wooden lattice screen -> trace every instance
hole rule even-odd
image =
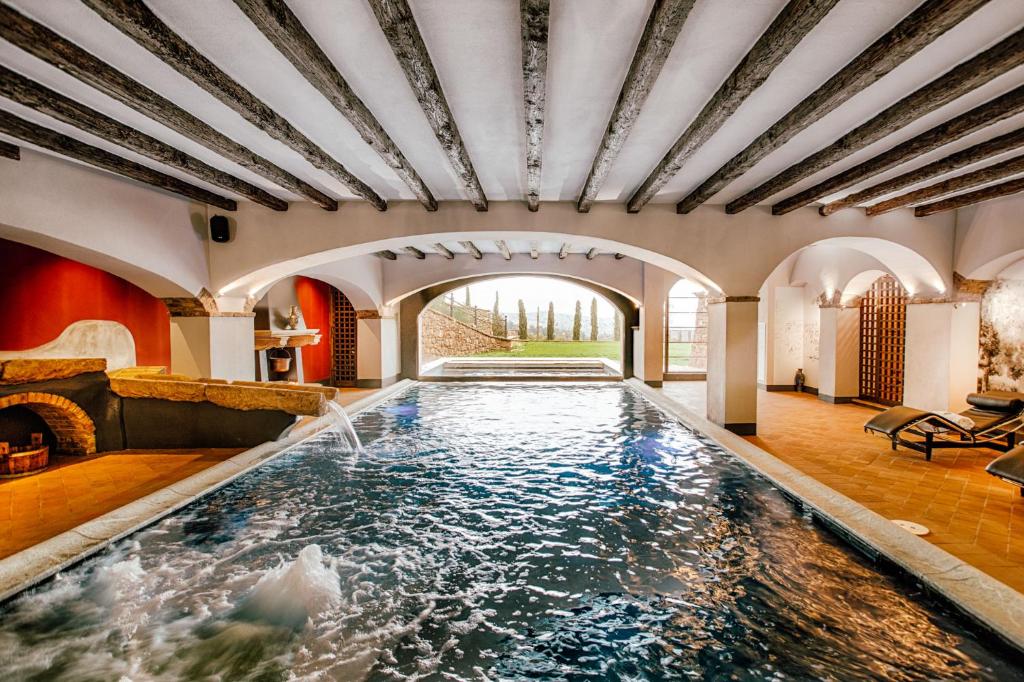
[[[342,292],[332,287],[331,325],[332,329],[331,341],[332,349],[332,385],[341,387],[348,386],[355,386],[357,377],[357,314],[351,302]]]
[[[860,307],[860,394],[862,398],[889,405],[901,404],[903,399],[906,308],[906,292],[895,278],[887,275],[875,281],[864,296]]]

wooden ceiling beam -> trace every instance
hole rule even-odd
[[[482,253],[476,245],[471,241],[460,241],[459,244],[469,252],[474,258],[478,260],[482,259]]]
[[[336,200],[229,138],[199,119],[56,33],[0,2],[0,37],[127,106],[285,189],[305,197],[325,210],[337,210]]]
[[[378,22],[410,84],[427,119],[470,201],[478,211],[486,211],[488,203],[442,89],[428,51],[417,26],[407,0],[367,0]]]
[[[570,247],[570,243],[564,242],[561,247],[558,253],[558,259],[564,259],[568,256]]]
[[[1017,179],[946,199],[916,207],[914,212],[916,217],[924,217],[937,213],[961,208],[993,199],[1024,192],[1024,178]]]
[[[413,246],[404,247],[405,251],[416,258],[416,259],[423,260],[426,258],[426,254],[421,250]]]
[[[449,260],[454,260],[455,254],[441,243],[434,243],[433,246],[434,250],[440,255]]]
[[[798,162],[727,205],[726,213],[735,214],[838,162],[861,149],[897,131],[923,116],[968,93],[994,78],[1024,63],[1024,28],[990,48],[959,64],[841,137],[833,143]],[[773,214],[780,215],[795,209],[846,185],[827,182],[815,186],[814,191],[803,192],[773,206]]]
[[[20,148],[17,146],[0,140],[0,157],[2,157],[14,160],[20,160]]]
[[[715,134],[749,96],[765,82],[774,70],[835,5],[839,0],[790,0],[701,110],[651,173],[634,192],[627,204],[628,213],[636,213],[655,196],[657,192],[679,172],[688,158]]]
[[[382,259],[387,260],[393,261],[397,260],[397,254],[390,250],[383,250],[375,253],[376,256]]]
[[[598,254],[598,248],[592,247],[587,251],[586,256],[586,260],[593,260]]]
[[[259,188],[211,166],[154,138],[66,97],[0,65],[0,95],[10,100],[82,130],[92,135],[184,172],[201,180],[246,197],[255,202],[277,211],[286,211],[288,203]]]
[[[901,207],[919,203],[929,199],[942,196],[1024,173],[1024,154],[962,175],[957,176],[876,204],[865,209],[866,216],[878,215]]]
[[[827,179],[808,189],[780,202],[771,208],[774,215],[782,215],[805,205],[816,198],[862,181],[919,157],[974,132],[1024,111],[1024,85],[1013,90],[952,119],[936,126],[870,159]]]
[[[625,254],[619,253],[615,253],[614,256],[615,260],[620,260],[624,258],[625,258]]]
[[[496,240],[494,243],[503,257],[506,261],[510,261],[512,257],[512,254],[508,245],[506,241],[502,240]]]
[[[769,154],[787,142],[810,125],[877,81],[973,13],[990,0],[927,0],[792,109],[677,204],[677,213],[685,214],[707,201]]]
[[[615,161],[638,118],[642,107],[658,76],[696,0],[656,0],[649,15],[639,42],[590,170],[577,202],[577,210],[584,213],[589,212]]]
[[[59,154],[143,183],[204,203],[229,211],[235,211],[237,206],[235,201],[221,196],[150,168],[74,139],[16,116],[0,109],[0,132]]]
[[[280,115],[229,76],[160,20],[141,0],[83,0],[83,2],[112,25],[169,66],[223,103],[253,125],[302,156],[310,164],[334,177],[357,195],[371,203],[379,210],[387,210],[386,201],[367,185]]]
[[[839,210],[865,203],[873,199],[890,194],[901,189],[924,181],[933,179],[962,168],[985,160],[989,158],[1024,146],[1024,128],[1023,128],[975,145],[923,166],[841,198],[820,207],[818,212],[825,217]],[[869,209],[868,215],[873,215]]]
[[[535,212],[539,209],[542,159],[542,146],[546,92],[547,51],[549,16],[549,0],[521,0],[520,4],[525,114],[527,153],[526,161],[527,179],[527,204],[530,211]]]
[[[437,202],[423,180],[379,122],[355,93],[328,57],[283,0],[233,0],[260,31],[312,86],[318,90],[353,127],[362,138],[411,190],[421,204],[429,211],[437,211]]]

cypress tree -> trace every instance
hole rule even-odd
[[[464,303],[466,307],[470,307],[471,306],[471,302],[470,289],[468,285],[465,289],[465,301]]]
[[[524,302],[521,298],[518,301],[518,317],[519,315],[518,325],[519,339],[524,340],[528,340],[528,320]]]
[[[505,329],[504,322],[501,317],[499,306],[499,296],[496,290],[494,305],[492,311],[492,336],[504,337],[505,333]]]
[[[575,306],[575,310],[572,333],[572,341],[581,341],[582,315],[582,308],[581,303],[578,299]]]
[[[613,332],[615,341],[620,341],[622,333],[621,316],[617,311],[614,316],[614,330]]]
[[[592,300],[590,314],[590,341],[598,341],[598,319],[597,315],[598,307],[595,296]]]
[[[555,315],[553,302],[549,302],[546,331],[546,339],[551,342],[555,337]]]

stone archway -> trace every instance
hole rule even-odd
[[[0,398],[0,410],[16,406],[24,406],[42,417],[57,439],[59,452],[81,455],[95,454],[96,450],[95,425],[90,417],[78,405],[64,397],[54,394],[35,392],[28,392],[15,394]]]

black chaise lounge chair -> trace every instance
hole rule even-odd
[[[1021,495],[1024,496],[1024,446],[1019,446],[993,460],[986,468],[986,471],[992,475],[1019,486]]]
[[[931,460],[933,449],[948,448],[989,448],[1005,452],[1011,450],[1016,445],[1016,433],[1024,427],[1024,394],[1003,391],[970,394],[966,399],[971,408],[958,414],[930,412],[903,406],[893,407],[875,416],[864,425],[865,431],[879,433],[891,439],[893,451],[900,445],[925,454],[927,460]],[[963,417],[969,418],[971,425],[957,423]]]

